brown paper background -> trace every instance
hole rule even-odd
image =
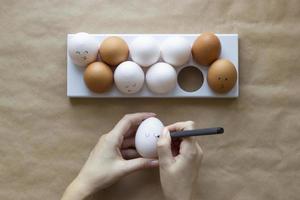
[[[30,1],[2,0],[0,8],[0,182],[0,199],[6,200],[51,199],[59,199],[66,187],[77,174],[100,135],[110,130],[115,122],[126,113],[141,111],[154,111],[166,124],[182,120],[195,120],[197,127],[224,126],[226,133],[222,136],[198,138],[205,153],[194,195],[196,199],[218,200],[223,199],[285,199],[294,200],[299,199],[300,173],[300,65],[300,1],[239,1],[194,1],[190,0],[180,1],[67,1],[63,0],[47,1]],[[222,99],[73,99],[66,98],[66,33],[75,33],[80,31],[95,33],[200,33],[204,31],[212,31],[220,33],[238,33],[240,37],[239,43],[240,75],[240,97],[234,100]],[[145,199],[150,200],[163,199],[157,170],[147,170],[130,175],[97,196],[102,199]]]

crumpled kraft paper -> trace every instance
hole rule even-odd
[[[300,1],[238,1],[198,1],[194,0],[178,1],[60,1],[16,1],[2,0],[0,8],[0,154],[0,199],[10,200],[59,199],[67,186],[77,174],[100,135],[109,131],[124,114],[141,111],[153,111],[166,124],[184,120],[194,120],[198,127],[224,126],[225,135],[197,138],[204,151],[204,157],[197,182],[194,186],[194,199],[207,199],[211,200],[228,199],[294,200],[299,199],[300,171],[300,65],[300,9]],[[236,99],[72,99],[66,98],[66,33],[76,33],[81,31],[92,33],[200,33],[204,31],[213,31],[217,33],[239,33],[240,97]],[[93,199],[106,199],[157,200],[163,198],[159,180],[159,172],[155,169],[135,173],[124,178],[114,185],[95,195]]]

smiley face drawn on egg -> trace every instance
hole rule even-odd
[[[95,61],[97,59],[98,49],[98,44],[96,40],[90,35],[87,33],[77,33],[72,36],[68,43],[68,52],[71,59],[74,64],[80,66],[86,66],[91,63]]]
[[[216,92],[221,93],[225,93],[230,91],[234,86],[236,82],[237,78],[237,72],[234,65],[228,60],[222,59],[220,59],[216,61],[209,67],[207,80],[210,87],[211,88]]]
[[[225,85],[228,80],[228,78],[226,77],[222,77],[222,75],[219,75],[218,78],[219,83],[220,81],[219,85],[220,83],[220,89],[224,89],[225,87]]]
[[[80,58],[84,60],[85,61],[86,61],[88,56],[88,52],[89,51],[85,50],[82,52],[81,52],[77,50],[76,53],[79,57]]]
[[[144,73],[141,67],[137,64],[131,61],[126,61],[117,66],[117,67],[114,73],[114,78],[116,86],[120,91],[126,94],[132,94],[136,93],[140,91],[144,84],[144,80],[145,78]]]
[[[125,84],[124,88],[125,86],[125,88],[129,94],[136,90],[138,85],[134,80],[130,82],[129,82],[126,84]]]

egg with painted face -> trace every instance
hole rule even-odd
[[[94,37],[87,33],[81,32],[73,35],[70,39],[68,45],[68,53],[70,57],[72,62],[76,65],[81,66],[86,66],[91,63],[95,61],[97,58],[98,50],[99,46],[97,41],[96,41]]]
[[[126,94],[132,94],[136,93],[140,91],[144,84],[144,80],[145,78],[144,73],[141,67],[137,64],[131,61],[125,61],[118,65],[114,73],[114,78],[116,86],[120,91]]]
[[[150,117],[142,122],[139,126],[136,133],[135,140],[135,146],[137,151],[142,157],[147,158],[156,158],[157,156],[157,147],[156,147],[158,139],[162,132],[164,127],[163,123],[158,119],[154,117]]]
[[[209,67],[208,72],[207,80],[209,85],[211,89],[218,93],[226,93],[230,91],[235,85],[237,80],[237,72],[235,67],[233,63],[228,60],[224,59],[220,59],[216,61]]]

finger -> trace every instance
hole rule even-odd
[[[132,148],[130,147],[135,147],[135,138],[133,137],[131,138],[127,138],[123,140],[121,147],[123,149]]]
[[[122,157],[127,160],[130,159],[132,159],[140,157],[140,156],[136,150],[134,149],[122,149],[121,152]]]
[[[111,156],[115,154],[115,137],[109,134],[103,134],[99,139],[94,149],[94,150],[98,155],[101,151],[105,150],[107,156]]]
[[[185,158],[190,160],[195,159],[198,155],[198,150],[196,144],[195,138],[191,137],[188,137],[183,139],[180,145],[179,155],[180,155]]]
[[[120,137],[124,136],[130,129],[130,128],[138,125],[144,120],[150,117],[152,117],[156,115],[153,113],[135,113],[133,114],[126,114],[115,126],[111,132],[113,134],[119,138]]]
[[[190,130],[194,129],[194,122],[192,121],[186,121],[182,122],[178,122],[167,126],[166,129],[167,127],[170,132],[179,131],[186,130]]]
[[[132,137],[135,136],[137,130],[139,126],[139,124],[137,125],[135,125],[131,127],[130,128],[124,135],[124,138]]]
[[[153,168],[158,167],[158,160],[150,159],[141,158],[137,158],[135,159],[134,159],[126,161],[125,169],[127,173],[129,173],[143,169],[149,168]]]
[[[196,143],[197,151],[198,149],[199,158],[199,162],[201,162],[203,158],[203,151],[201,147],[198,143]]]
[[[165,127],[162,133],[159,138],[158,142],[157,143],[157,151],[159,159],[159,162],[161,166],[169,165],[173,163],[174,159],[172,155],[171,144],[171,140],[170,133],[167,129]]]

